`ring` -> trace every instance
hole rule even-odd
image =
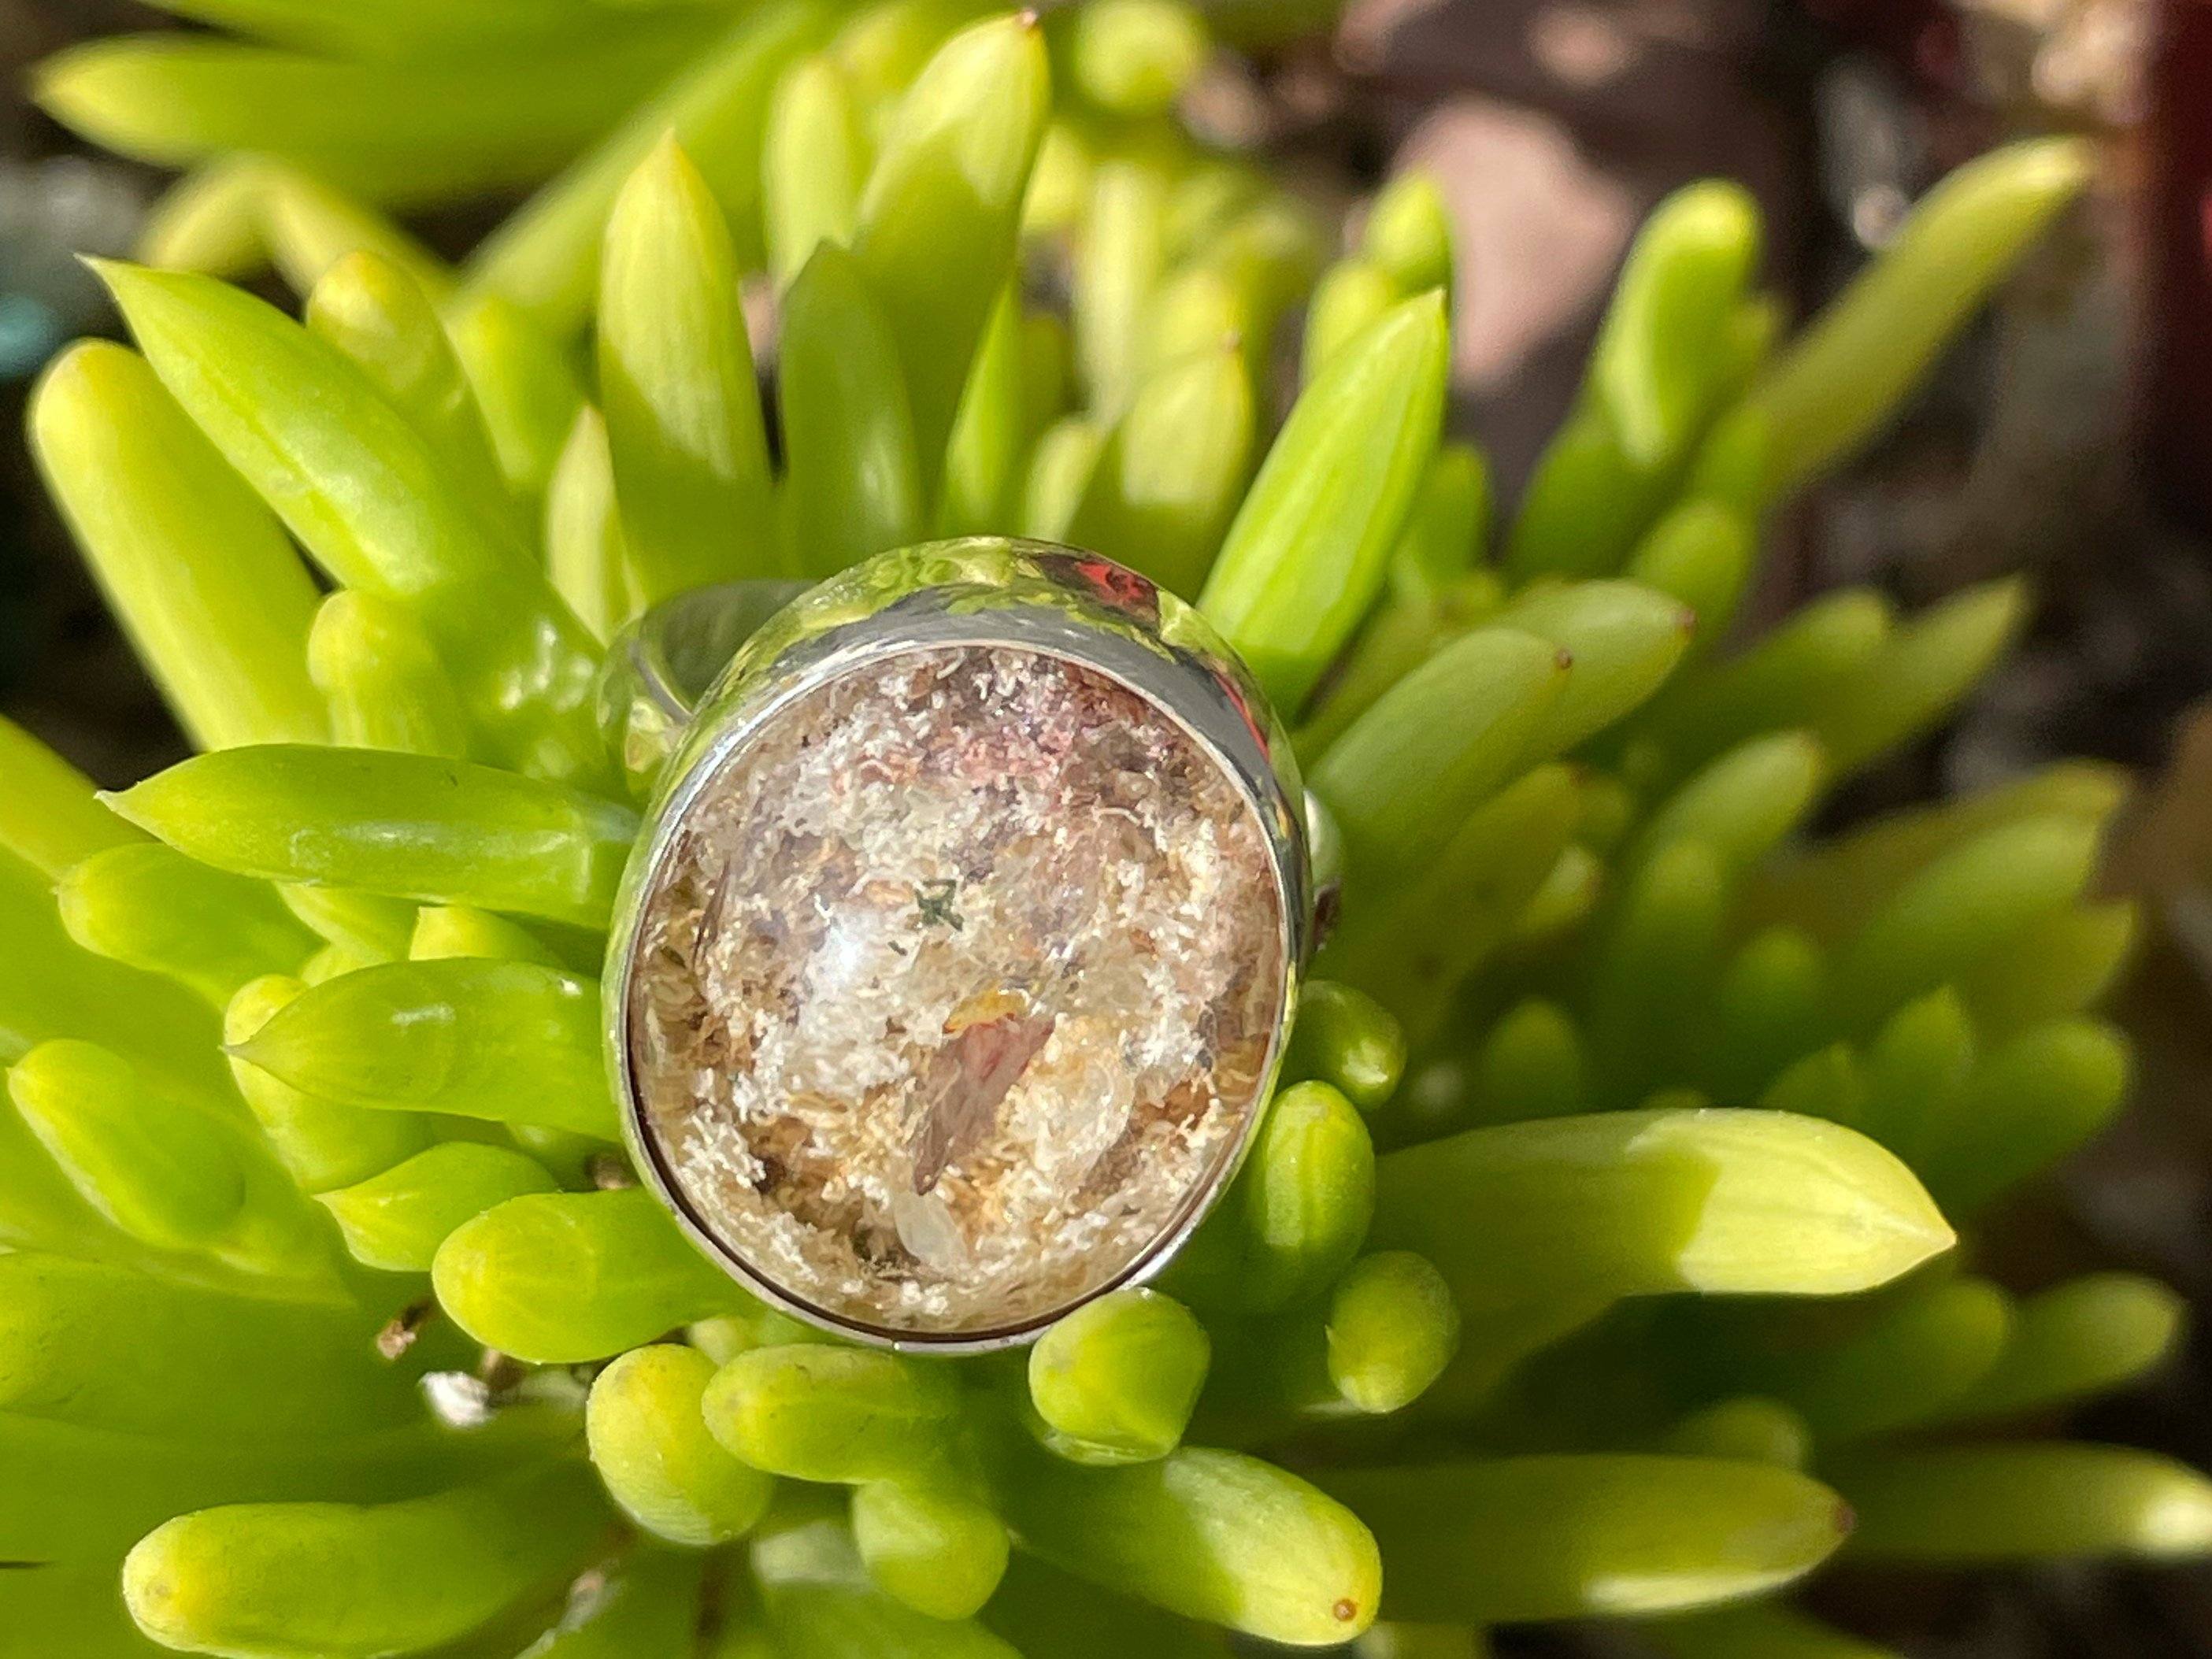
[[[1304,796],[1286,738],[1251,678],[1197,611],[1109,560],[1041,544],[974,538],[884,554],[796,597],[781,583],[703,590],[658,609],[618,644],[601,707],[631,778],[649,790],[647,827],[625,871],[605,982],[609,1060],[636,1167],[708,1256],[769,1304],[849,1338],[902,1348],[969,1352],[1020,1343],[1087,1301],[1158,1273],[1236,1173],[1274,1078],[1315,928],[1315,884]]]

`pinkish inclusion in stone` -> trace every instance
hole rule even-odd
[[[1088,668],[1024,649],[971,646],[906,653],[825,683],[785,706],[721,763],[688,810],[647,899],[631,1001],[632,1056],[647,1139],[696,1218],[755,1273],[794,1302],[863,1328],[918,1337],[978,1337],[1048,1320],[1121,1279],[1178,1231],[1232,1161],[1257,1105],[1285,994],[1282,902],[1263,829],[1239,784],[1174,720],[1146,699]]]

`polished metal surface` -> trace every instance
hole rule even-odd
[[[603,986],[606,1054],[629,1146],[638,1169],[702,1250],[762,1299],[814,1325],[882,1346],[938,1352],[975,1352],[1033,1340],[1050,1319],[977,1334],[942,1337],[874,1328],[794,1300],[702,1222],[644,1126],[632,1043],[641,927],[646,900],[702,790],[780,710],[823,684],[909,653],[969,646],[1009,647],[1066,660],[1110,678],[1170,717],[1241,787],[1266,835],[1284,920],[1285,996],[1261,1080],[1262,1102],[1280,1063],[1304,965],[1314,946],[1316,896],[1305,796],[1286,735],[1250,675],[1200,615],[1134,572],[1096,556],[1042,543],[975,538],[882,554],[777,607],[791,584],[739,584],[684,596],[650,614],[617,641],[601,692],[602,717],[647,806],[647,825],[622,881]],[[1255,1109],[1235,1154],[1178,1221],[1132,1268],[1086,1298],[1153,1277],[1170,1261],[1240,1167],[1263,1114]],[[708,665],[721,654],[727,662],[709,682]]]

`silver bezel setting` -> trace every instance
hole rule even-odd
[[[606,1054],[627,1146],[636,1169],[702,1253],[763,1302],[817,1328],[869,1345],[915,1353],[974,1354],[1020,1346],[1097,1296],[1153,1279],[1180,1252],[1248,1157],[1280,1065],[1313,936],[1314,891],[1303,790],[1286,738],[1250,676],[1197,612],[1135,574],[1095,556],[1039,543],[976,538],[884,554],[806,592],[754,630],[693,708],[647,628],[617,646],[627,678],[603,702],[634,779],[656,773],[644,834],[624,871],[602,987]],[[1115,681],[1170,719],[1235,782],[1263,831],[1279,902],[1284,992],[1255,1102],[1230,1155],[1141,1255],[1117,1275],[1064,1305],[999,1328],[939,1334],[883,1327],[811,1304],[771,1280],[699,1215],[644,1120],[632,1041],[638,949],[647,903],[695,805],[731,760],[795,701],[822,685],[901,657],[967,647],[1005,647],[1070,662]],[[684,627],[698,631],[696,603]]]

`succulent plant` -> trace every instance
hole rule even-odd
[[[248,216],[307,283],[305,325],[205,274],[106,266],[138,349],[88,342],[52,367],[31,412],[40,464],[118,616],[202,755],[112,796],[0,725],[0,1037],[10,1104],[0,1128],[0,1651],[310,1656],[1224,1654],[1231,1638],[1471,1656],[1496,1624],[1607,1616],[1690,1659],[1873,1653],[1771,1599],[1841,1549],[1875,1565],[2212,1549],[2212,1485],[2148,1454],[2017,1434],[2156,1361],[2178,1322],[2163,1287],[2102,1273],[2017,1297],[1954,1263],[1955,1228],[2095,1132],[2125,1092],[2126,1046],[2088,1012],[2125,957],[2134,917],[2090,884],[2121,778],[2078,764],[1820,837],[1808,826],[1835,782],[1936,728],[2018,629],[2026,595],[2006,581],[1903,617],[1870,590],[1829,593],[1753,640],[1729,637],[1768,510],[1870,434],[2087,173],[2069,143],[2021,144],[1963,168],[1821,319],[1783,344],[1747,198],[1705,184],[1665,203],[1635,244],[1581,398],[1492,557],[1482,459],[1442,437],[1450,245],[1432,190],[1394,184],[1307,307],[1303,390],[1271,440],[1272,337],[1315,273],[1304,217],[1242,167],[1203,155],[1150,109],[1089,131],[1081,190],[1034,164],[1050,124],[1047,49],[1029,19],[985,19],[939,45],[903,91],[853,76],[851,47],[917,7],[894,4],[777,57],[765,149],[691,156],[704,130],[665,106],[553,186],[457,278],[340,186],[398,198],[476,155],[429,125],[335,182],[299,172]],[[728,577],[815,575],[936,534],[1066,538],[1192,597],[1296,720],[1307,779],[1340,838],[1341,908],[1300,1009],[1286,1075],[1243,1174],[1159,1285],[1102,1298],[1018,1355],[933,1361],[839,1344],[755,1303],[696,1253],[617,1152],[592,986],[615,880],[638,829],[592,706],[605,641],[648,602]],[[765,417],[739,289],[757,252],[773,276],[777,399]],[[359,61],[405,29],[551,14],[479,3],[382,8]],[[193,9],[255,28],[351,15],[272,0]],[[628,46],[694,26],[689,9],[609,10]],[[1068,276],[1066,325],[1019,280],[1029,262]],[[591,373],[565,343],[597,290]]]

